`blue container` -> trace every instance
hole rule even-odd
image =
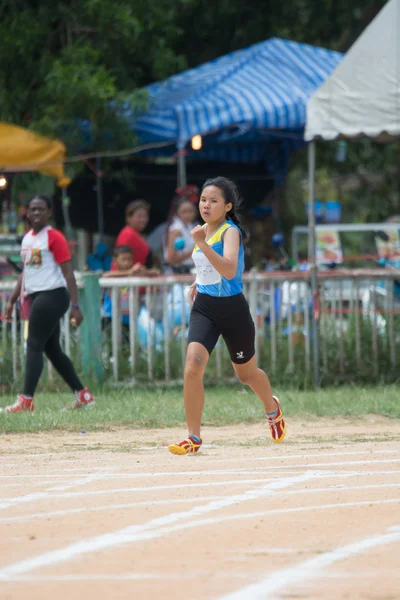
[[[341,203],[338,201],[327,201],[325,204],[325,219],[326,223],[339,223],[341,220]]]

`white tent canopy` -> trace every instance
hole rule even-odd
[[[400,136],[400,0],[389,0],[384,7],[353,45],[335,70],[310,99],[307,106],[307,121],[305,133],[305,139],[309,141],[318,138],[329,140],[339,137],[352,138],[362,136],[381,139]]]
[[[400,0],[389,0],[377,16],[357,40],[331,75],[308,101],[305,139],[310,142],[308,146],[309,196],[309,259],[311,275],[311,287],[313,298],[318,295],[318,284],[316,256],[315,217],[315,185],[316,139],[331,140],[338,138],[352,139],[365,136],[382,142],[400,138]],[[318,320],[313,310],[312,328],[314,385],[319,386],[319,349]]]

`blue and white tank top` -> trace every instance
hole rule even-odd
[[[196,286],[198,292],[212,296],[216,296],[227,297],[236,295],[242,292],[243,285],[244,257],[244,249],[240,230],[232,221],[228,220],[220,226],[220,227],[206,242],[218,255],[223,256],[223,238],[225,231],[231,227],[235,228],[239,231],[240,237],[240,241],[237,270],[234,277],[230,280],[222,276],[211,264],[208,259],[200,249],[196,245],[193,251],[192,257],[196,268]]]

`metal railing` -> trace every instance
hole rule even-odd
[[[318,320],[320,354],[318,367],[322,380],[328,380],[335,374],[335,378],[370,377],[385,376],[396,369],[400,343],[399,327],[400,317],[400,306],[395,297],[394,283],[400,274],[384,269],[323,272],[318,273],[319,294],[312,299],[308,272],[249,272],[244,276],[244,290],[256,328],[256,351],[259,364],[274,376],[274,381],[284,381],[296,377],[311,382],[312,362],[312,320]],[[98,320],[101,331],[101,353],[103,369],[113,381],[171,382],[182,379],[185,359],[190,308],[187,300],[188,286],[194,279],[189,276],[153,278],[100,278],[99,283],[101,296],[107,290],[111,298],[112,315]],[[11,360],[13,379],[18,375],[24,357],[24,329],[19,322],[16,309],[11,326],[2,322],[0,358]],[[213,379],[219,381],[232,376],[230,361],[224,343],[220,340],[210,360]],[[70,327],[69,316],[65,315],[62,322],[62,343],[68,355],[79,353],[80,344],[79,331]],[[4,312],[7,294],[14,286],[3,282],[0,286],[0,308]]]

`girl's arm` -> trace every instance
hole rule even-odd
[[[21,293],[22,282],[22,278],[23,274],[21,273],[18,278],[17,283],[11,296],[5,308],[4,316],[5,322],[11,322],[12,318],[13,311],[14,305]]]
[[[224,235],[224,252],[222,257],[208,245],[205,240],[206,233],[205,228],[198,226],[192,231],[192,233],[194,240],[200,249],[208,259],[212,266],[224,277],[229,280],[235,276],[237,270],[240,239],[239,231],[233,227],[228,228]]]
[[[9,301],[13,306],[21,294],[22,281],[23,273],[21,273],[18,278],[17,283],[11,296]]]
[[[81,312],[79,307],[78,290],[75,277],[72,266],[71,259],[60,264],[60,267],[66,281],[68,290],[70,295],[71,303],[71,321],[76,328],[81,324],[83,320],[83,316]]]

